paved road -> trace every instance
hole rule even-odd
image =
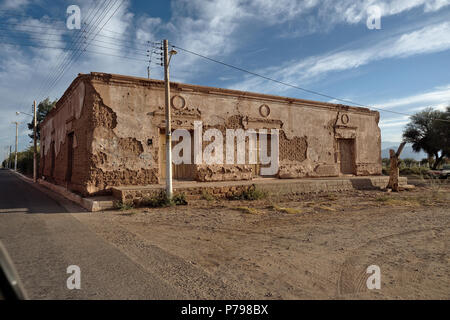
[[[179,292],[157,276],[144,269],[131,260],[119,250],[95,234],[85,225],[73,217],[72,213],[83,214],[83,209],[59,197],[40,187],[35,187],[10,171],[0,170],[0,241],[4,244],[12,258],[28,294],[31,299],[172,299],[183,298]],[[66,273],[67,267],[74,264],[81,268],[81,290],[68,290],[66,284],[67,279],[70,275]]]

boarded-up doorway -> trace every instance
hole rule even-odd
[[[195,169],[193,159],[193,141],[192,139],[191,152],[191,164],[182,164],[176,165],[172,164],[172,178],[178,180],[195,180]],[[159,173],[162,180],[166,178],[166,140],[165,131],[161,129],[159,139],[159,166],[160,170]],[[172,150],[176,143],[172,142]]]
[[[68,152],[67,163],[66,180],[69,184],[72,180],[73,166],[73,148],[74,138],[74,134],[73,132],[68,134]]]
[[[339,148],[340,170],[341,174],[347,175],[351,175],[355,174],[355,166],[356,168],[355,159],[355,139],[338,139]]]
[[[52,141],[50,146],[51,150],[50,149],[51,155],[51,170],[50,174],[51,178],[55,179],[55,162],[56,158],[55,151],[55,143],[56,142]]]
[[[261,168],[267,168],[271,166],[271,164],[268,164],[264,165],[261,163],[260,150],[260,141],[261,137],[263,134],[257,134],[257,139],[254,152],[255,152],[256,156],[257,163],[253,165],[253,177],[256,178],[272,178],[273,176],[274,175],[269,176],[265,176],[261,175]],[[272,153],[272,135],[270,134],[264,134],[266,140],[267,142],[266,149],[267,147],[267,156],[271,157]]]

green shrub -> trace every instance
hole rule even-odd
[[[173,203],[178,206],[185,205],[186,205],[189,203],[186,201],[185,194],[183,193],[179,194],[175,194],[172,199]]]
[[[23,174],[31,176],[33,173],[33,152],[34,148],[35,147],[31,146],[30,147],[23,151],[17,153],[17,170]],[[15,154],[13,150],[9,159],[10,163],[11,169],[14,169],[15,158]],[[2,166],[6,167],[8,163],[8,158],[3,161]],[[39,167],[39,149],[38,147],[37,160],[37,164]]]
[[[428,173],[429,169],[427,168],[415,167],[409,168],[405,167],[407,168],[402,168],[398,171],[400,171],[400,175],[425,175]]]
[[[212,201],[216,198],[215,197],[209,193],[204,190],[203,189],[201,197],[203,200]]]
[[[172,199],[168,199],[166,195],[166,192],[160,192],[159,194],[153,197],[145,198],[141,203],[142,206],[154,208],[163,207],[186,205],[188,204],[185,198],[185,194],[183,193],[179,194],[175,194]]]
[[[120,201],[116,201],[114,204],[115,208],[121,211],[127,211],[133,209],[134,207],[132,203],[129,203]]]
[[[262,199],[267,197],[267,192],[263,190],[258,189],[255,185],[252,185],[251,187],[245,190],[240,193],[231,195],[232,196],[226,197],[230,200],[248,200],[250,201]]]

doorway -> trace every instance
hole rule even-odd
[[[50,146],[51,150],[50,149],[51,155],[51,169],[50,176],[53,180],[55,178],[54,173],[55,175],[55,143],[56,142],[52,141]]]
[[[344,175],[354,175],[356,166],[355,159],[355,139],[338,139],[339,151],[340,169],[340,173]]]
[[[69,184],[72,180],[73,164],[73,148],[74,138],[74,134],[73,132],[68,134],[68,142],[67,163],[66,180]]]
[[[258,133],[257,135],[256,144],[254,152],[256,153],[256,164],[253,165],[253,178],[272,178],[276,175],[262,175],[261,172],[261,168],[268,168],[272,165],[270,164],[262,164],[261,158],[260,155],[260,143],[261,137],[265,137],[267,143],[266,147],[267,149],[266,154],[267,152],[267,156],[271,157],[272,155],[272,134],[268,133],[266,134]]]
[[[178,180],[184,180],[188,181],[195,180],[195,171],[193,155],[193,138],[191,141],[192,145],[191,146],[191,164],[182,164],[176,165],[172,163],[172,178]],[[159,166],[160,170],[159,172],[161,180],[164,180],[166,177],[166,140],[165,131],[161,129],[159,137]],[[176,142],[172,142],[172,148],[178,143]],[[193,133],[190,134],[193,136]]]

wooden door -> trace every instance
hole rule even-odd
[[[261,167],[270,167],[270,164],[263,165],[261,162],[260,155],[260,143],[261,135],[263,134],[257,134],[256,148],[255,148],[257,163],[253,165],[253,177],[263,177],[261,174]],[[267,156],[271,157],[270,156],[272,151],[271,150],[271,134],[265,134],[267,143]],[[263,176],[266,177],[268,176]]]
[[[339,139],[338,142],[339,146],[340,160],[340,168],[341,174],[355,174],[355,140],[353,139]]]
[[[192,138],[191,153],[191,164],[182,164],[176,165],[172,164],[172,178],[179,180],[195,180],[195,169],[193,161],[193,140]],[[166,139],[165,132],[161,130],[159,140],[159,161],[160,175],[161,179],[166,179]]]

